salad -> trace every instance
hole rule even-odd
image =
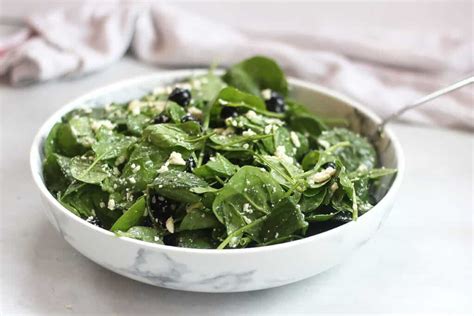
[[[154,243],[181,247],[218,249],[263,246],[295,240],[319,233],[353,220],[371,209],[377,202],[374,195],[380,177],[394,174],[397,170],[379,168],[375,149],[368,140],[343,127],[336,127],[310,112],[302,105],[290,98],[288,83],[281,68],[269,58],[258,56],[243,61],[231,67],[221,76],[211,69],[205,74],[191,77],[184,81],[155,89],[141,98],[123,104],[113,103],[96,108],[83,107],[69,112],[53,127],[44,143],[44,178],[47,188],[64,207],[88,222],[121,236]]]

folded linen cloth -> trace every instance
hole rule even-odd
[[[306,34],[284,33],[271,34],[239,29],[195,15],[182,9],[160,3],[152,4],[140,4],[119,1],[102,4],[91,3],[75,8],[57,10],[41,15],[28,18],[27,23],[35,33],[33,37],[0,57],[0,75],[6,76],[12,84],[22,84],[59,78],[79,76],[108,66],[121,58],[129,50],[140,60],[161,66],[186,67],[204,66],[217,61],[221,65],[227,65],[256,54],[267,55],[275,59],[292,75],[324,85],[347,94],[372,108],[381,116],[385,116],[418,97],[471,74],[474,68],[472,33],[467,36],[460,33],[432,34],[409,34],[393,31],[356,32],[339,29],[320,28]],[[412,122],[461,128],[474,131],[473,102],[473,88],[468,88],[432,102],[404,115],[403,119]]]

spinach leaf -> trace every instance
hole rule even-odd
[[[316,143],[318,136],[324,131],[328,129],[325,123],[319,118],[310,112],[303,106],[294,102],[288,101],[287,103],[288,109],[286,112],[286,120],[289,127],[294,131],[301,133],[312,143]]]
[[[211,118],[218,120],[221,111],[223,106],[232,107],[240,107],[244,109],[252,109],[258,111],[266,111],[266,106],[262,99],[254,95],[243,92],[231,87],[227,87],[222,89],[216,97],[211,109]]]
[[[226,85],[220,77],[214,74],[212,69],[205,75],[196,77],[191,81],[192,91],[192,95],[198,97],[206,102],[212,102],[217,95]]]
[[[72,132],[75,137],[77,142],[87,148],[89,148],[95,141],[94,135],[89,118],[87,117],[73,116],[69,121],[69,125]]]
[[[144,139],[145,139],[158,148],[162,149],[183,148],[187,150],[194,150],[199,149],[202,145],[201,139],[191,136],[184,131],[173,124],[157,124],[155,125],[151,125],[145,128],[143,135]]]
[[[231,67],[223,77],[224,81],[231,86],[233,86],[241,90],[255,95],[260,96],[261,90],[268,89],[278,92],[285,97],[288,91],[288,86],[286,78],[283,72],[276,62],[266,57],[260,56],[256,56],[243,61]]]
[[[43,163],[43,175],[45,183],[48,189],[53,192],[58,192],[64,190],[69,185],[70,181],[68,173],[69,173],[69,168],[70,158],[65,157],[55,154],[50,154]]]
[[[394,174],[396,171],[395,169],[381,168],[375,168],[377,169],[365,170],[358,170],[353,172],[348,175],[352,182],[353,181],[360,181],[364,179],[374,179],[385,176]]]
[[[258,168],[251,166],[243,166],[237,172],[224,186],[217,194],[213,204],[213,211],[219,221],[226,226],[228,234],[232,234],[236,230],[249,224],[261,217],[270,213],[272,209],[279,201],[283,197],[284,192],[280,185],[274,180],[270,174]],[[239,237],[235,239],[238,241]]]
[[[303,214],[294,202],[289,199],[284,199],[278,203],[262,224],[260,231],[260,238],[262,242],[269,242],[276,239],[290,236],[299,231],[305,229],[308,225]]]
[[[182,107],[174,102],[170,101],[167,101],[167,103],[165,111],[167,115],[167,116],[171,118],[172,122],[176,123],[180,123],[181,122],[181,118],[186,114],[186,112],[183,107]]]
[[[104,228],[109,229],[116,220],[121,216],[122,212],[117,209],[112,210],[107,208],[109,199],[107,193],[102,191],[99,186],[87,184],[74,189],[74,191],[60,199],[61,204],[62,204],[74,213],[85,219],[91,217],[97,217]]]
[[[149,124],[150,124],[150,117],[147,116],[143,114],[138,114],[136,115],[131,115],[127,116],[126,121],[126,125],[129,132],[133,135],[137,136],[141,136],[145,127]]]
[[[299,202],[301,212],[309,212],[313,211],[319,207],[320,207],[322,203],[323,203],[327,193],[327,191],[326,187],[322,187],[314,189],[309,189],[304,192]]]
[[[366,139],[355,133],[343,128],[336,128],[331,130],[325,131],[318,137],[318,143],[325,148],[335,145],[342,142],[349,142],[351,146],[347,146],[339,148],[333,153],[338,156],[338,157],[346,168],[348,172],[352,172],[358,169],[358,168],[371,169],[376,165],[376,153],[374,147]]]
[[[142,226],[136,226],[132,227],[125,232],[121,231],[116,231],[116,235],[120,237],[126,237],[144,241],[159,244],[164,244],[163,239],[163,234],[155,228]]]
[[[192,193],[191,189],[197,187],[204,187],[208,186],[206,181],[191,173],[174,170],[169,170],[169,171],[161,173],[153,182],[150,186],[161,195],[176,201],[179,201],[187,203],[193,203],[198,201],[201,199],[199,195]]]
[[[127,156],[127,150],[138,140],[134,137],[126,136],[119,134],[111,134],[106,138],[104,137],[97,142],[92,145],[92,148],[95,153],[97,157],[101,157],[101,160],[105,160],[115,158],[122,156]]]
[[[119,231],[126,231],[132,227],[139,225],[144,218],[146,204],[144,195],[142,196],[114,223],[110,230],[114,232]]]
[[[260,155],[256,155],[258,162],[267,167],[272,177],[280,184],[288,188],[299,189],[297,190],[303,191],[305,188],[305,183],[303,179],[299,179],[296,177],[304,172],[298,166],[293,163],[288,162],[278,157],[266,155]]]
[[[223,225],[217,220],[215,216],[210,209],[202,208],[200,209],[194,210],[187,212],[187,213],[182,220],[179,226],[179,231],[204,229],[211,228],[217,228]]]
[[[238,170],[238,166],[234,165],[221,154],[217,153],[214,157],[205,164],[197,168],[193,171],[196,175],[204,179],[215,179],[215,177],[227,178],[232,176]]]
[[[312,213],[304,217],[307,222],[322,222],[331,220],[333,217],[340,213],[340,211],[329,212],[331,213],[322,214]]]
[[[152,144],[144,143],[143,142],[136,145],[133,150],[128,161],[123,169],[121,177],[121,182],[131,184],[129,180],[133,178],[133,187],[137,190],[145,190],[148,184],[149,184],[154,180],[158,173],[158,171],[168,158],[171,152],[171,150],[162,149],[158,150]]]
[[[54,142],[56,145],[57,153],[70,157],[83,154],[88,150],[80,143],[78,141],[69,124],[67,123],[61,123],[57,128],[55,141]]]
[[[82,156],[76,156],[71,159],[70,166],[70,171],[72,176],[76,179],[83,182],[93,184],[99,184],[111,173],[107,164],[100,161],[101,157],[96,158],[95,160],[90,157]]]
[[[57,144],[56,145],[58,134],[58,130],[59,130],[62,123],[56,123],[51,130],[48,135],[44,142],[44,156],[47,157],[54,153],[58,153]]]
[[[217,241],[213,239],[209,230],[193,230],[191,231],[184,231],[177,233],[176,240],[176,246],[181,247],[187,248],[208,249],[214,249],[218,245]]]

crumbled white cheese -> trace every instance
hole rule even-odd
[[[275,125],[280,126],[284,125],[284,122],[282,120],[274,118],[267,118],[265,121],[266,123]]]
[[[203,114],[203,112],[199,109],[193,106],[192,106],[188,108],[188,112],[194,117],[197,119],[201,119]]]
[[[312,186],[317,183],[321,183],[326,181],[332,177],[336,172],[336,169],[332,168],[333,167],[329,167],[325,169],[312,175],[307,178],[307,181],[310,186]]]
[[[116,167],[117,166],[122,164],[123,163],[124,163],[127,158],[126,156],[122,155],[118,157],[117,158],[115,162]]]
[[[364,164],[360,164],[357,169],[357,171],[367,171],[368,169],[366,165]]]
[[[242,147],[245,149],[248,149],[249,148],[249,144],[245,143],[245,145],[244,143]]]
[[[330,147],[330,143],[324,140],[318,140],[318,143],[323,147],[326,149]],[[307,136],[309,135],[304,135]]]
[[[168,164],[177,165],[186,165],[186,163],[184,159],[182,157],[181,153],[175,152],[173,151],[170,155],[167,162]]]
[[[253,211],[249,203],[245,203],[243,206],[243,212],[245,213],[252,214],[253,212]]]
[[[277,146],[276,150],[274,154],[277,158],[285,162],[290,164],[293,163],[293,158],[289,156],[286,155],[285,148],[284,146]]]
[[[231,117],[227,117],[229,118],[225,119],[225,122],[227,126],[230,126],[237,127],[238,125],[237,121]]]
[[[137,115],[140,114],[141,110],[141,108],[143,105],[143,103],[138,100],[134,99],[136,100],[131,101],[128,105],[128,109],[133,115]]]
[[[245,115],[247,118],[251,120],[251,119],[255,119],[259,117],[259,115],[255,112],[253,110],[249,110]]]
[[[167,102],[168,101],[160,100],[158,101],[156,101],[152,103],[153,106],[156,111],[160,113],[165,109]]]
[[[156,242],[160,240],[161,239],[157,236],[154,236],[154,241]]]
[[[116,126],[111,121],[107,120],[93,120],[91,123],[91,128],[95,131],[102,127],[104,127],[108,129],[112,129]]]
[[[157,171],[159,173],[167,172],[169,170],[168,168],[168,164],[166,163],[162,165]]]
[[[271,98],[271,90],[269,89],[265,89],[261,91],[261,93],[264,99],[267,100]]]
[[[191,90],[191,88],[192,88],[190,83],[180,83],[176,84],[176,87],[183,89]]]
[[[272,133],[273,125],[267,125],[266,127],[265,125],[264,132],[265,134],[269,134]]]
[[[105,208],[105,203],[104,202],[100,202],[99,205],[101,208]]]
[[[165,225],[167,230],[171,233],[174,233],[174,221],[173,217],[169,217],[166,221]]]
[[[301,145],[298,135],[293,131],[290,132],[290,137],[292,142],[295,146],[295,147],[299,148]]]
[[[339,187],[337,183],[338,182],[335,182],[331,185],[330,190],[333,192],[335,192]]]
[[[248,137],[256,135],[256,133],[250,129],[248,129],[242,133],[243,136],[247,136]]]
[[[115,209],[115,200],[113,199],[109,199],[107,207],[108,209],[113,210]]]
[[[246,223],[246,224],[250,224],[252,222],[251,219],[250,219],[244,215],[243,217],[242,215],[242,217]]]
[[[134,177],[130,177],[129,180],[130,183],[135,184],[136,183],[136,179]]]
[[[141,166],[139,165],[132,164],[132,171],[133,173],[137,173],[141,168]]]

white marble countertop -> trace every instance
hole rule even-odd
[[[42,122],[67,101],[94,88],[125,78],[153,72],[155,68],[126,59],[105,71],[76,80],[47,83],[24,88],[12,88],[0,83],[1,127],[1,166],[0,315],[27,314],[81,314],[144,314],[177,315],[265,314],[278,315],[328,313],[420,313],[435,314],[472,313],[472,275],[473,135],[460,132],[393,124],[393,128],[400,139],[406,155],[407,170],[397,203],[385,224],[376,236],[343,264],[311,279],[277,289],[235,294],[209,294],[180,292],[153,287],[130,280],[101,268],[78,253],[63,240],[47,221],[41,210],[40,199],[32,181],[28,164],[29,150],[33,137]]]

